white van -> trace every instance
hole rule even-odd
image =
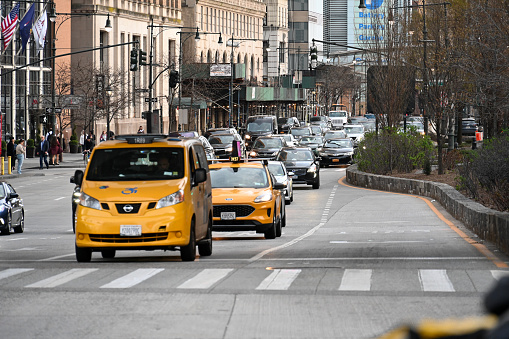
[[[343,125],[347,123],[347,120],[350,115],[347,111],[343,110],[338,110],[340,111],[329,111],[329,117],[331,120],[333,129],[342,129]]]

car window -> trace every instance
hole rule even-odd
[[[209,142],[211,145],[216,144],[223,144],[232,143],[234,140],[234,135],[230,134],[231,135],[218,135],[210,136],[209,138]]]
[[[281,176],[285,175],[285,172],[283,168],[284,165],[280,163],[269,163],[268,166],[270,172],[274,175]]]
[[[197,156],[199,164],[199,167],[204,169],[207,171],[209,170],[208,165],[207,157],[206,155],[203,147],[195,146],[194,145],[195,152]]]
[[[344,129],[346,133],[363,133],[364,131],[362,127],[353,127],[345,126]]]
[[[272,123],[268,120],[259,120],[257,121],[249,122],[247,125],[247,131],[250,132],[268,132],[272,131]]]
[[[240,167],[223,167],[219,168],[211,168],[210,171],[212,188],[264,188],[269,187],[269,183],[267,173],[264,168]]]
[[[0,185],[0,198],[2,198],[2,199],[6,197],[6,192],[3,185]]]
[[[89,164],[86,180],[93,181],[126,181],[149,180],[158,180],[179,179],[184,176],[184,156],[182,148],[174,147],[167,147],[165,148],[126,148],[104,149],[97,149]]]
[[[340,148],[352,147],[352,145],[350,141],[346,140],[333,140],[324,144],[324,147],[327,148],[335,148],[342,147]]]
[[[312,151],[304,150],[286,150],[288,151],[281,152],[276,160],[283,161],[300,161],[313,160],[313,156],[311,152]]]

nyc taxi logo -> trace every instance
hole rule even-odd
[[[122,192],[122,194],[127,195],[137,193],[137,187],[133,187],[135,188],[125,188]]]

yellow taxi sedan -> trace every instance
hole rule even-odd
[[[283,192],[284,184],[278,183],[270,173],[266,165],[260,162],[224,162],[209,165],[212,189],[213,217],[213,231],[255,231],[259,233],[264,233],[265,239],[272,239],[281,236],[282,230],[286,223],[285,202]]]

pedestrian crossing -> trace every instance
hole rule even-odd
[[[18,268],[0,269],[0,290],[16,288],[39,289],[72,288],[127,289],[143,285],[151,281],[150,287],[158,286],[163,289],[188,290],[218,290],[287,291],[298,290],[348,292],[400,291],[441,292],[445,293],[462,292],[486,292],[501,278],[509,275],[509,270],[454,270],[432,269],[402,269],[389,271],[381,269],[316,269],[244,268],[191,269],[141,268],[131,270],[108,268],[76,268],[60,271],[51,269]]]

